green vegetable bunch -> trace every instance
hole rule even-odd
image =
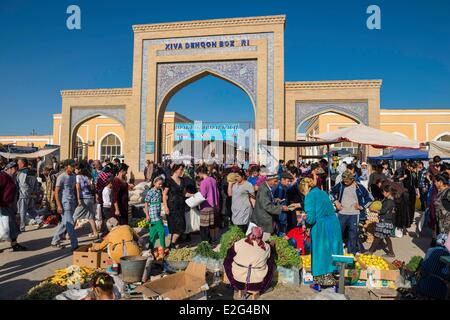
[[[212,247],[209,243],[208,241],[204,241],[200,243],[194,251],[194,255],[196,255],[208,258],[217,259],[219,258],[219,254],[217,252],[213,251]]]
[[[54,284],[49,281],[44,281],[39,284],[31,288],[22,298],[24,300],[52,300],[58,295],[67,290],[67,287],[59,286],[61,285]]]
[[[220,242],[220,246],[219,257],[223,260],[226,256],[227,252],[234,244],[236,242],[244,238],[246,236],[245,235],[242,230],[238,227],[234,225],[232,226],[231,226],[229,230],[221,236]]]
[[[302,260],[295,249],[291,246],[285,238],[274,236],[269,237],[269,242],[275,241],[275,253],[274,251],[276,265],[280,267],[290,268],[293,267],[301,269],[302,265]]]
[[[418,269],[420,265],[423,260],[424,259],[420,256],[413,256],[406,266],[407,269],[412,272],[416,272]]]

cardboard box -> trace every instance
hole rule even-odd
[[[186,270],[182,272],[179,272],[151,282],[147,282],[135,289],[135,292],[142,293],[145,300],[206,300],[208,287],[206,283],[206,266],[196,263],[190,262]]]
[[[100,252],[99,263],[99,268],[104,269],[106,269],[113,264],[113,261],[109,256],[107,252]]]
[[[369,292],[369,299],[372,300],[396,300],[397,298],[397,291],[393,289],[383,288],[381,289],[371,289]]]
[[[84,267],[96,269],[99,267],[100,253],[98,252],[89,252],[88,249],[92,246],[88,245],[83,245],[73,252],[73,264],[82,267]]]
[[[398,270],[374,270],[371,272],[373,280],[378,280],[395,281],[399,280],[400,276],[400,271]],[[369,279],[370,271],[366,270],[361,270],[359,277],[360,280],[367,280]],[[345,269],[345,277],[350,277],[350,273],[354,270]]]

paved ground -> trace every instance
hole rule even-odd
[[[56,269],[67,267],[72,264],[72,256],[69,247],[65,249],[54,249],[49,246],[55,228],[36,229],[36,227],[28,227],[26,232],[19,237],[19,242],[30,249],[25,252],[5,252],[0,253],[0,299],[17,299],[29,289],[47,277],[51,276]],[[414,225],[409,229],[409,234],[401,238],[393,238],[396,259],[409,261],[410,257],[417,255],[423,256],[428,248],[430,241],[429,232],[424,232],[420,237],[416,237],[416,229]],[[304,286],[293,288],[279,286],[264,295],[260,299],[311,299],[314,295],[311,289]],[[234,292],[225,286],[221,286],[211,292],[212,297],[216,299],[231,299]],[[351,299],[367,299],[367,290],[358,288],[351,288],[347,292]],[[87,238],[88,228],[79,230],[80,244],[87,244],[92,242]],[[0,242],[0,251],[9,247],[8,243]],[[192,241],[198,241],[198,236],[194,235]],[[383,254],[380,249],[376,254]],[[416,219],[419,220],[419,214]],[[391,261],[394,259],[386,259]]]

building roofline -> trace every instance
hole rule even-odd
[[[145,24],[140,24],[132,26],[134,32],[137,33],[153,31],[157,31],[178,30],[182,29],[205,28],[217,27],[238,26],[245,26],[267,24],[284,24],[286,19],[286,15],[271,15],[269,16],[245,17],[212,19],[202,20],[187,21],[163,23]]]
[[[62,97],[85,96],[131,96],[132,94],[132,88],[110,88],[106,89],[91,89],[69,90],[61,90],[60,92]]]
[[[380,88],[382,84],[382,80],[376,79],[370,80],[337,80],[315,81],[305,81],[285,82],[285,86],[286,90],[305,89],[327,89],[350,88]]]

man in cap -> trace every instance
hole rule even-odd
[[[258,190],[256,198],[256,202],[253,214],[252,215],[251,221],[262,228],[265,234],[264,241],[271,234],[274,232],[273,223],[273,216],[279,216],[283,211],[287,211],[289,210],[287,206],[275,201],[274,197],[272,193],[272,189],[277,185],[278,179],[277,172],[261,172],[266,176],[267,180],[261,184]]]
[[[57,177],[55,188],[55,198],[57,206],[57,211],[62,217],[62,218],[57,227],[51,243],[52,247],[57,248],[63,248],[60,242],[66,231],[70,238],[72,252],[78,248],[78,242],[74,227],[73,214],[76,207],[76,193],[75,189],[76,181],[76,176],[74,175],[75,165],[75,160],[64,160],[64,172]]]
[[[19,234],[20,234],[19,227],[16,220],[17,205],[17,187],[15,178],[18,168],[17,162],[10,162],[5,166],[4,171],[0,171],[0,215],[4,216],[8,216],[9,228],[9,238],[11,246],[11,251],[23,251],[27,250],[27,248],[17,243],[17,239]]]
[[[281,178],[277,185],[272,189],[273,196],[276,201],[283,205],[287,205],[287,189],[293,181],[293,176],[288,172],[281,172]],[[274,219],[276,221],[277,233],[283,235],[287,233],[287,223],[289,211],[282,211],[279,216]]]
[[[358,239],[358,232],[359,220],[366,220],[366,210],[374,200],[373,196],[370,194],[364,186],[356,182],[354,175],[350,170],[346,170],[342,175],[342,181],[334,186],[331,191],[330,197],[337,210],[342,232],[344,238],[344,233],[348,228],[347,252],[355,254],[356,252],[365,250],[364,249]]]

